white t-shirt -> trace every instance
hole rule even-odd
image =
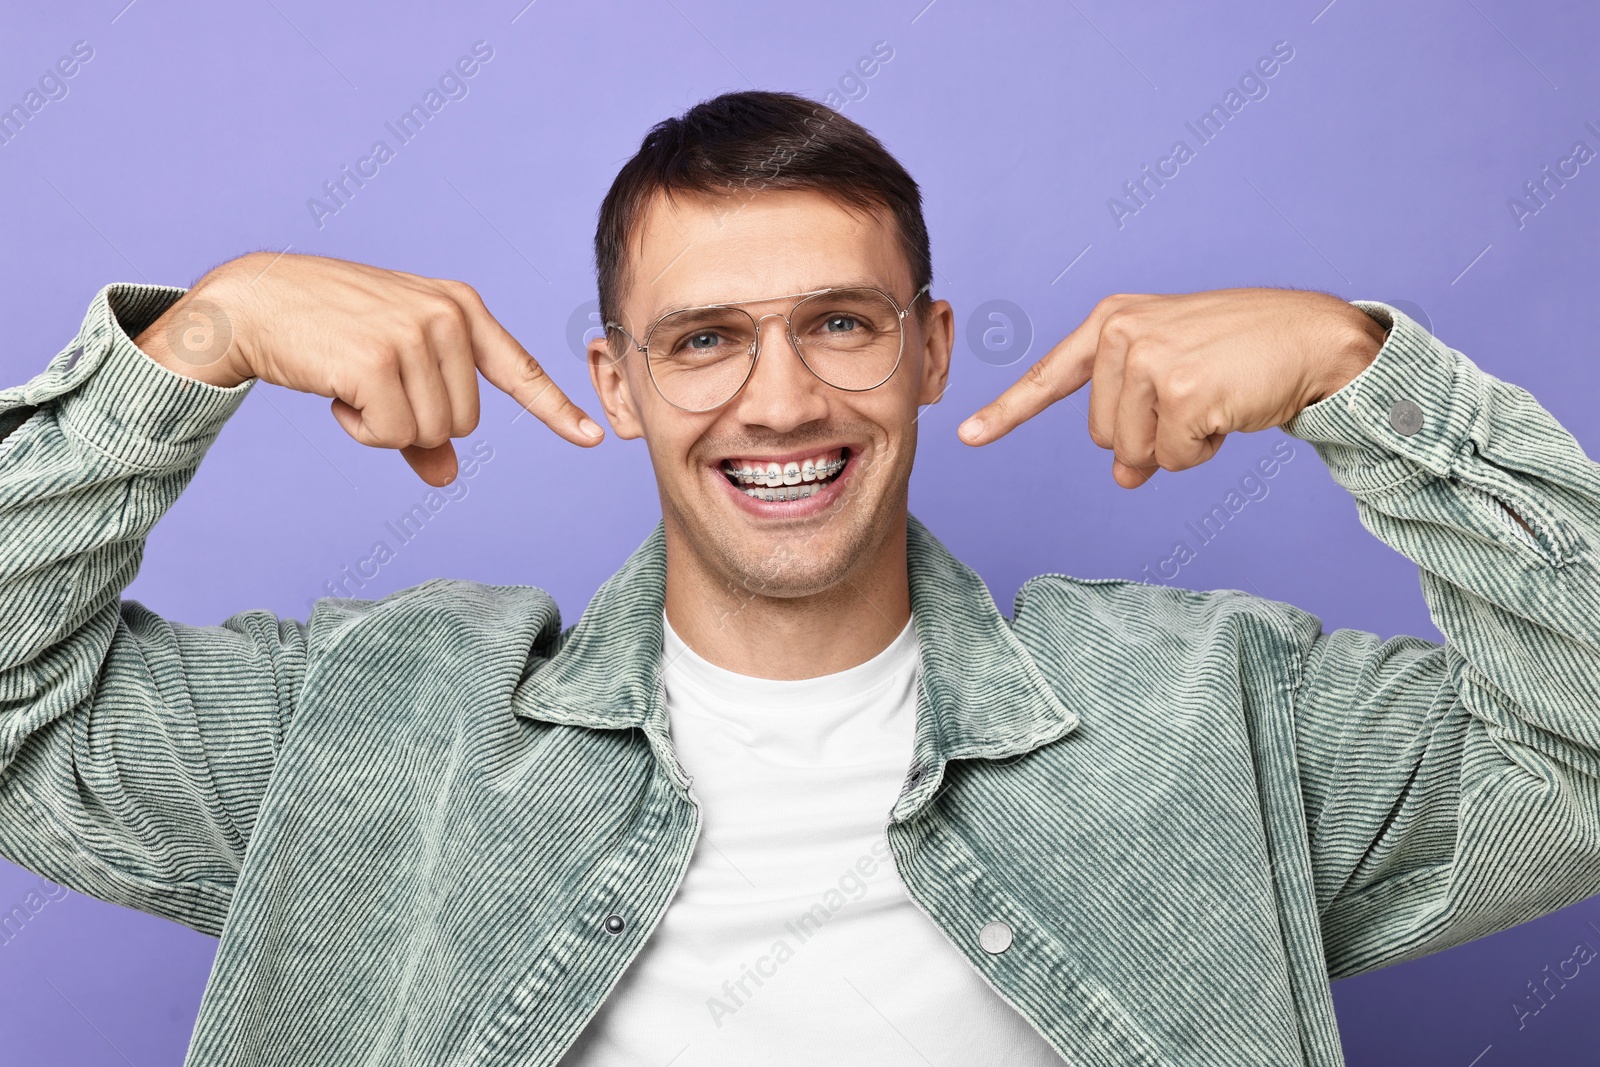
[[[912,760],[919,661],[914,628],[909,624],[890,646],[867,663],[830,675],[791,682],[753,678],[718,668],[689,649],[669,625],[664,629],[664,685],[672,739],[702,810],[702,830],[685,879],[653,934],[565,1059],[562,1067],[602,1067],[819,1064],[1060,1066],[1062,1061],[1025,1019],[1004,1002],[908,896],[894,869],[884,829]]]

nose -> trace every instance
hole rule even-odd
[[[826,416],[827,410],[826,384],[816,377],[803,362],[789,340],[788,327],[781,315],[770,313],[757,320],[758,356],[750,377],[734,401],[734,414],[747,425],[760,426],[777,433],[785,433]]]

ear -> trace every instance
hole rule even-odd
[[[634,439],[643,436],[642,422],[639,418],[626,368],[628,348],[623,348],[620,356],[613,349],[608,336],[603,335],[589,341],[586,350],[592,383],[613,431],[619,439]]]
[[[938,403],[947,388],[954,336],[954,319],[952,306],[945,299],[932,302],[923,320],[922,376],[919,389],[918,405]]]

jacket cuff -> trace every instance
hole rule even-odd
[[[1373,362],[1336,392],[1308,406],[1280,427],[1287,433],[1313,444],[1337,482],[1355,494],[1383,492],[1416,478],[1420,469],[1443,479],[1457,470],[1459,453],[1470,447],[1470,432],[1484,410],[1484,373],[1464,355],[1450,348],[1397,308],[1376,301],[1351,301],[1390,331]]]
[[[71,435],[125,466],[149,470],[169,470],[196,466],[225,423],[242,402],[255,378],[228,389],[191,379],[160,365],[131,341],[186,292],[182,288],[136,284],[112,284],[95,296],[74,343],[51,360],[46,370],[24,385],[0,392],[0,410],[56,402],[59,421]]]

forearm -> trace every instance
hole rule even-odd
[[[119,595],[138,571],[146,536],[188,483],[211,442],[250,386],[222,389],[171,373],[136,348],[126,332],[141,329],[177,297],[179,290],[115,286],[97,298],[75,343],[29,383],[0,392],[0,754],[0,855],[85,894],[167,917],[216,934],[305,668],[304,631],[265,612],[241,613],[218,627],[197,628],[166,620]]]
[[[1313,846],[1330,971],[1337,977],[1430,952],[1534,917],[1600,891],[1600,566],[1600,469],[1566,430],[1525,391],[1487,374],[1407,320],[1397,319],[1389,341],[1366,371],[1283,428],[1315,445],[1336,481],[1353,494],[1362,524],[1420,567],[1422,590],[1445,644],[1343,629],[1316,639],[1295,692],[1301,786]]]
[[[121,592],[137,573],[146,535],[187,484],[211,442],[249,389],[248,384],[225,390],[180,377],[155,364],[134,346],[126,329],[140,329],[178,296],[179,290],[126,286],[111,288],[97,297],[74,344],[31,381],[0,393],[0,425],[11,424],[0,444],[0,569],[0,680],[9,691],[34,692],[56,657],[91,658],[105,651],[91,647],[90,634],[106,634],[93,620],[115,610]],[[22,735],[12,729],[1,733],[0,768],[10,759]]]
[[[1336,480],[1354,495],[1361,519],[1372,531],[1423,567],[1425,592],[1443,631],[1467,662],[1488,680],[1524,701],[1528,714],[1575,711],[1567,702],[1580,694],[1600,697],[1600,557],[1600,466],[1588,458],[1577,441],[1526,391],[1489,375],[1406,320],[1370,367],[1339,391],[1285,425],[1285,430],[1314,444]],[[1600,700],[1584,709],[1587,742],[1600,741]],[[1508,643],[1524,650],[1527,668],[1508,675]]]

